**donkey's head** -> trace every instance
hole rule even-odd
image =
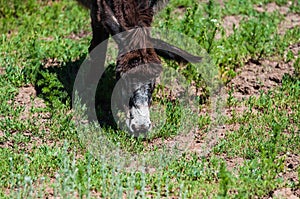
[[[147,132],[151,129],[150,108],[152,95],[155,85],[155,81],[162,71],[161,61],[159,56],[185,63],[189,61],[198,62],[202,59],[192,55],[178,48],[160,40],[151,38],[149,29],[153,16],[153,7],[157,1],[157,0],[150,1],[146,0],[143,2],[153,2],[151,3],[140,3],[144,1],[132,1],[132,3],[136,2],[140,2],[139,6],[135,9],[128,11],[126,16],[120,14],[118,10],[113,12],[110,7],[106,4],[105,0],[103,0],[101,7],[102,8],[101,12],[102,22],[104,26],[110,33],[118,44],[119,52],[116,69],[118,79],[121,84],[120,91],[121,101],[126,111],[127,118],[126,123],[128,128],[132,134],[136,136]]]
[[[147,49],[142,49],[134,50],[118,56],[117,65],[117,76],[119,79],[121,91],[120,90],[122,104],[125,108],[127,117],[126,122],[128,129],[136,136],[142,133],[148,132],[152,128],[150,117],[150,107],[152,99],[152,95],[155,85],[155,81],[161,72],[162,69],[160,60],[153,47]]]

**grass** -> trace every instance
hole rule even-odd
[[[208,155],[202,156],[192,151],[186,151],[178,156],[170,156],[166,145],[160,143],[176,137],[184,125],[201,129],[193,135],[204,140],[215,121],[210,117],[209,88],[195,65],[179,66],[173,62],[163,61],[184,76],[189,82],[195,84],[198,90],[203,91],[197,100],[197,105],[200,110],[206,107],[208,111],[197,118],[189,118],[189,110],[177,103],[164,98],[154,97],[154,104],[166,107],[165,126],[151,138],[145,140],[131,138],[123,131],[116,128],[114,124],[105,126],[100,133],[97,125],[83,126],[85,134],[80,133],[71,110],[71,95],[76,72],[87,54],[90,38],[90,21],[88,11],[77,5],[75,1],[39,1],[31,0],[25,1],[13,0],[8,3],[4,1],[0,1],[0,102],[0,161],[0,198],[30,198],[57,196],[64,198],[147,198],[151,196],[155,198],[241,198],[268,197],[276,190],[283,188],[299,189],[300,168],[297,158],[300,153],[299,118],[300,81],[299,76],[299,52],[296,56],[288,47],[294,44],[299,44],[300,32],[299,26],[286,30],[284,34],[279,32],[279,26],[286,17],[276,11],[269,13],[256,11],[255,6],[274,2],[280,6],[289,6],[288,13],[299,13],[299,5],[296,0],[290,5],[285,1],[227,0],[221,6],[216,0],[198,4],[191,0],[173,0],[156,16],[153,27],[178,31],[193,39],[207,52],[212,64],[217,66],[220,79],[225,84],[238,75],[237,69],[243,70],[243,66],[249,62],[260,62],[265,59],[271,59],[278,62],[291,63],[295,69],[295,75],[284,75],[281,85],[255,96],[240,101],[234,97],[234,89],[229,89],[225,109],[231,110],[231,116],[222,116],[219,121],[225,126],[236,125],[237,129],[231,130],[226,129],[226,136],[215,144]],[[97,154],[103,144],[111,143],[119,146],[128,153],[120,154],[112,152],[111,159]],[[133,154],[150,165],[135,170],[125,169],[126,159]],[[240,26],[234,26],[232,34],[228,35],[221,21],[227,16],[241,16]],[[36,98],[33,94],[27,98],[21,90],[32,87],[38,93]],[[89,145],[91,140],[98,138],[99,133],[104,139],[95,146]],[[286,163],[291,160],[297,163],[291,170]],[[292,172],[294,176],[287,179],[285,175]],[[232,167],[229,162],[241,160]],[[104,96],[104,104],[109,100],[109,96]],[[40,106],[38,99],[42,99],[44,105]],[[161,165],[153,171],[151,166]],[[159,114],[152,116],[160,120]],[[244,111],[237,111],[242,107]]]

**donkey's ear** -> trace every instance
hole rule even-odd
[[[112,36],[117,34],[125,30],[124,29],[119,23],[110,7],[107,5],[106,1],[100,1],[101,5],[100,6],[100,14],[101,20],[103,24]],[[119,40],[120,39],[121,41],[121,38],[115,37],[115,39]]]
[[[192,63],[196,63],[201,62],[202,58],[198,56],[195,56],[179,48],[165,42],[159,39],[153,39],[152,37],[152,43],[155,50],[158,55],[167,59],[174,60],[180,63],[186,64],[190,62]]]

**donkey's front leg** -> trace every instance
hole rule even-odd
[[[101,74],[103,73],[104,69],[105,60],[106,56],[107,46],[109,35],[108,31],[107,31],[103,25],[101,15],[102,8],[100,7],[99,2],[98,0],[93,0],[90,13],[91,17],[91,23],[93,35],[90,45],[89,50],[91,61],[91,65],[87,72],[87,79],[86,79],[88,83],[93,85],[97,85],[98,82]]]

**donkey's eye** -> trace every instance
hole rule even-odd
[[[134,65],[140,62],[140,59],[138,58],[134,59],[133,59],[129,61],[129,65],[130,64]]]

